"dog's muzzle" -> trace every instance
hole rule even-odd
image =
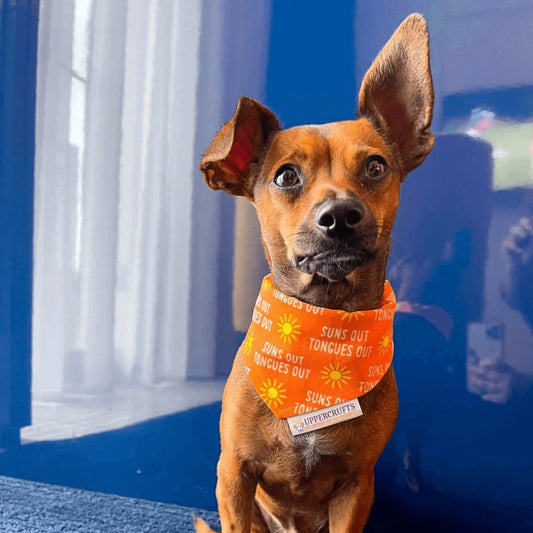
[[[358,267],[374,259],[377,236],[377,227],[375,219],[363,202],[355,197],[347,199],[329,199],[320,204],[315,211],[312,229],[302,232],[296,243],[297,248],[303,252],[295,256],[294,263],[297,269],[304,273],[315,274],[330,282],[340,281]]]

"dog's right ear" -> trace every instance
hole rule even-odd
[[[249,180],[250,166],[261,158],[271,133],[280,129],[280,125],[276,116],[267,108],[249,96],[240,98],[233,116],[221,129],[217,134],[201,160],[200,169],[203,173],[206,183],[213,189],[217,190],[221,189],[231,194],[245,196],[251,199],[252,191],[252,185]]]
[[[430,130],[434,98],[429,56],[429,38],[425,20],[420,14],[412,14],[404,20],[377,57],[364,78],[360,92],[358,116],[370,119],[393,146],[400,160],[404,175],[420,165],[433,147],[434,137]]]

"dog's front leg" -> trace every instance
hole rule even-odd
[[[222,529],[222,533],[249,533],[251,529],[252,513],[257,482],[245,471],[244,466],[234,455],[223,451],[220,457],[218,465],[218,477],[216,493]]]
[[[330,502],[328,511],[329,519],[329,529],[330,533],[358,533],[362,532],[367,522],[374,499],[374,474],[373,470],[363,472],[359,472],[358,481],[340,493]]]

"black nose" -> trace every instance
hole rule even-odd
[[[315,214],[315,222],[318,229],[323,233],[331,237],[349,237],[353,235],[356,227],[362,219],[364,214],[364,208],[360,201],[353,199],[345,199],[341,200],[327,200],[319,206]]]

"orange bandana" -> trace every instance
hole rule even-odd
[[[278,418],[284,418],[327,407],[360,397],[376,386],[391,365],[393,354],[392,325],[396,304],[394,293],[389,283],[385,282],[383,297],[378,309],[351,313],[314,306],[283,294],[274,288],[270,275],[264,278],[254,309],[252,322],[240,349],[250,379],[257,392]]]

